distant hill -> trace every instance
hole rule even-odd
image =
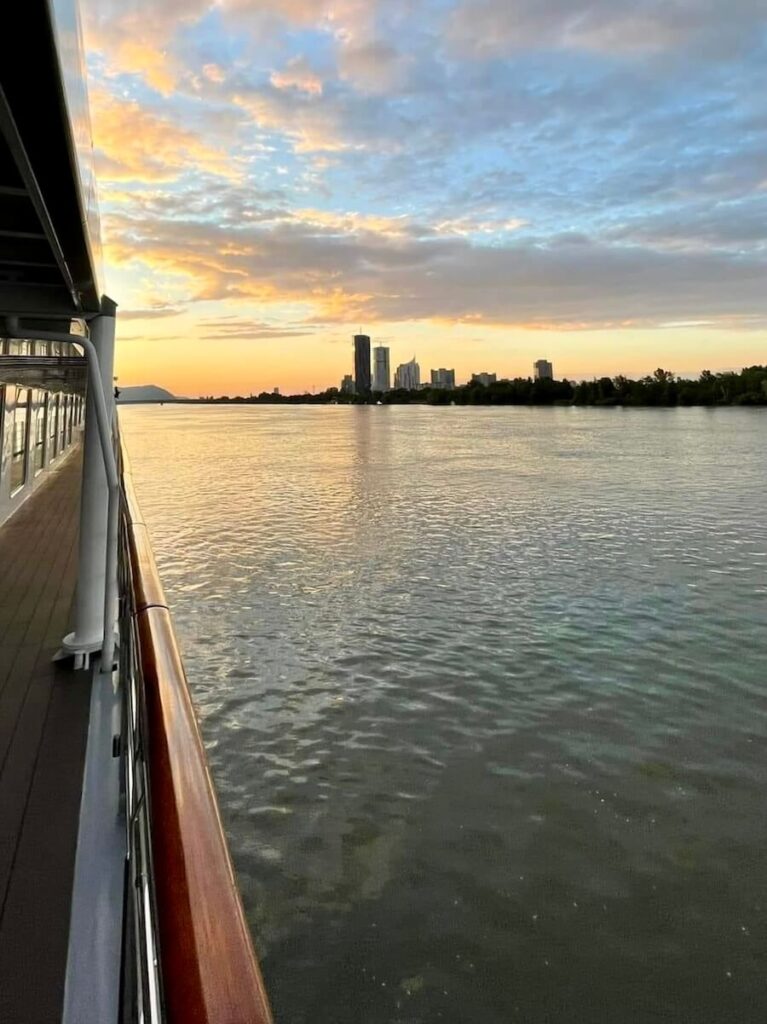
[[[145,385],[143,386],[136,386],[119,388],[120,393],[117,400],[119,404],[144,403],[149,403],[169,401],[175,401],[175,396],[165,389],[155,385]]]

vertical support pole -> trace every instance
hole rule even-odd
[[[104,620],[107,565],[116,566],[116,558],[107,559],[109,492],[97,422],[94,390],[90,385],[87,391],[80,516],[78,574],[75,604],[75,630],[64,639],[64,649],[74,654],[77,660],[87,664],[89,654],[100,649],[104,638]],[[110,429],[114,418],[114,391],[113,387],[116,304],[109,298],[101,297],[102,314],[90,322],[90,338],[97,352]]]

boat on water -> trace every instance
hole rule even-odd
[[[5,50],[0,67],[0,1019],[5,1024],[63,1021],[67,1024],[148,1022],[268,1024],[271,1014],[240,897],[171,618],[135,493],[115,411],[113,372],[117,303],[102,294],[99,231],[85,76],[76,0],[28,0],[0,11]]]

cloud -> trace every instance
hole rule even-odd
[[[322,233],[348,237],[361,234],[368,234],[380,237],[400,237],[410,234],[413,230],[408,219],[404,217],[392,217],[348,211],[341,212],[324,210],[313,208],[296,208],[289,213],[285,213],[280,219],[287,223],[295,223],[308,230],[317,229]]]
[[[691,48],[700,56],[736,57],[749,48],[754,38],[764,27],[764,9],[761,0],[733,0],[725,10],[719,0],[574,0],[472,0],[458,5],[448,23],[447,38],[456,51],[477,57],[502,56],[523,50],[582,50],[613,55],[644,55]]]
[[[269,340],[296,337],[305,337],[312,332],[312,326],[288,327],[277,324],[232,316],[226,316],[201,321],[197,332],[199,336],[207,340]]]
[[[609,233],[610,240],[652,246],[656,248],[684,251],[715,251],[733,253],[767,253],[767,204],[758,199],[745,199],[738,201],[694,203],[682,210],[670,209],[656,214],[636,216],[612,229]]]
[[[507,218],[479,217],[472,215],[438,221],[434,225],[434,231],[438,234],[464,236],[506,234],[520,229],[525,226],[527,222],[519,218]]]
[[[175,34],[200,18],[210,6],[209,0],[101,0],[84,5],[84,25],[89,50],[98,52],[103,56],[109,75],[129,73],[138,75],[159,92],[166,96],[172,93],[181,75],[183,65],[169,46]]]
[[[90,101],[94,130],[94,145],[97,171],[100,181],[119,182],[172,182],[190,171],[203,172],[236,181],[242,175],[237,159],[212,145],[195,132],[157,115],[134,100],[127,100],[108,93],[103,89],[91,89]]]
[[[130,74],[138,76],[163,95],[168,96],[178,87],[189,67],[180,38],[213,15],[254,44],[266,43],[278,33],[280,26],[320,27],[346,41],[351,41],[370,31],[375,15],[376,4],[371,0],[97,0],[91,0],[85,7],[85,26],[89,47],[102,55],[110,76]],[[222,67],[219,62],[207,61],[190,70],[201,72],[211,81],[210,69]]]
[[[337,109],[333,104],[324,102],[320,94],[301,91],[292,96],[286,94],[286,90],[272,85],[252,88],[244,82],[241,88],[235,88],[231,97],[233,102],[247,114],[258,129],[279,133],[289,138],[298,152],[337,152],[348,148],[348,143],[343,137],[342,123]]]
[[[396,321],[434,319],[506,324],[521,327],[572,329],[613,325],[654,326],[673,320],[732,318],[739,315],[767,321],[767,294],[763,288],[767,257],[732,258],[721,252],[691,254],[593,241],[575,234],[548,242],[530,237],[506,245],[480,245],[462,237],[422,238],[372,231],[339,231],[338,224],[325,225],[297,218],[268,225],[250,225],[233,234],[214,225],[186,221],[169,224],[160,232],[156,223],[127,219],[113,225],[114,258],[126,263],[136,261],[152,269],[186,277],[198,300],[256,300],[266,303],[304,302],[317,322],[365,320]]]
[[[208,81],[220,84],[225,80],[226,74],[223,68],[214,63],[209,63],[202,66],[202,74]]]
[[[357,45],[346,46],[340,51],[338,65],[340,77],[352,83],[355,88],[365,92],[377,94],[386,94],[404,85],[413,59],[396,50],[394,46],[379,40]]]
[[[171,317],[179,315],[184,311],[180,308],[167,306],[157,306],[144,309],[120,309],[119,316],[121,321],[128,320],[145,320]]]
[[[273,71],[270,76],[270,83],[277,89],[294,89],[312,95],[321,95],[323,90],[322,78],[311,68],[305,58],[298,56],[290,60],[283,71]]]
[[[154,317],[161,282],[169,310],[208,301],[260,304],[265,319],[207,323],[216,337],[291,337],[316,324],[382,320],[433,320],[557,329],[706,321],[743,327],[764,323],[767,126],[759,77],[767,55],[762,4],[754,0],[586,0],[162,0],[100,0],[91,19],[96,81],[94,117],[109,264],[131,285],[131,312]]]

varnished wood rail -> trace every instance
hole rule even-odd
[[[133,486],[127,454],[122,448],[123,517],[129,544],[136,621],[147,712],[149,779],[151,803],[151,834],[163,994],[166,1018],[172,1024],[272,1024],[271,1012],[239,894],[203,746],[167,604]]]

